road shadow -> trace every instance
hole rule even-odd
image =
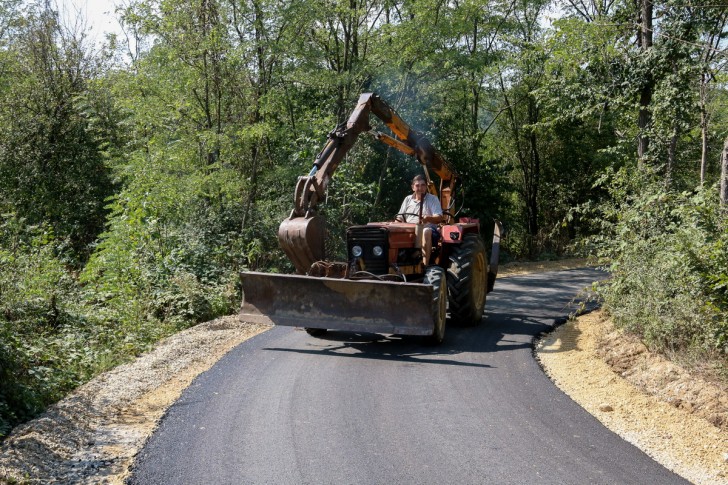
[[[493,366],[479,362],[473,362],[473,354],[520,351],[531,352],[535,338],[552,330],[557,325],[566,321],[572,315],[587,311],[598,305],[589,287],[596,277],[603,277],[604,273],[573,270],[513,277],[503,282],[488,296],[485,315],[478,326],[464,327],[449,318],[445,340],[440,346],[427,346],[421,337],[330,330],[324,335],[317,337],[308,336],[301,346],[288,348],[276,347],[263,348],[268,351],[296,353],[329,357],[383,360],[488,368]]]
[[[336,331],[331,330],[322,336],[316,337],[305,335],[304,347],[266,347],[262,350],[332,357],[383,360],[489,368],[493,366],[456,358],[460,355],[503,352],[522,349],[529,351],[532,347],[532,337],[548,330],[551,326],[538,320],[518,315],[490,314],[478,326],[466,327],[448,324],[445,341],[437,346],[427,345],[423,337],[356,332]]]
[[[446,341],[438,347],[424,345],[421,337],[349,332],[329,331],[322,337],[309,337],[311,341],[305,342],[310,348],[293,348],[267,347],[262,350],[281,352],[295,353],[328,357],[406,362],[421,364],[443,364],[445,365],[490,368],[494,366],[485,364],[447,358],[467,351],[453,347]]]

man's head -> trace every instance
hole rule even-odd
[[[427,182],[424,176],[419,174],[413,178],[412,183],[412,189],[414,194],[419,194],[418,198],[423,195],[427,192]]]

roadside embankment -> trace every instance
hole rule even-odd
[[[537,342],[535,353],[545,371],[559,388],[611,430],[639,448],[667,468],[696,484],[728,484],[728,393],[724,385],[704,380],[665,358],[648,350],[638,339],[615,329],[604,312],[595,312],[567,322]]]

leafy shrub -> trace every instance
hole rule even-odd
[[[181,329],[236,310],[240,300],[238,281],[239,256],[232,254],[230,249],[241,245],[233,231],[225,231],[220,217],[199,217],[200,225],[173,225],[160,229],[157,220],[122,213],[118,224],[114,223],[87,266],[80,283],[59,258],[58,243],[48,226],[29,226],[11,214],[0,217],[0,390],[0,439],[17,423],[33,418],[46,407],[95,375],[149,349],[156,341]]]
[[[604,213],[605,228],[611,229],[596,240],[602,257],[609,258],[612,277],[600,290],[605,300],[605,305],[617,324],[636,332],[651,346],[663,350],[695,352],[706,355],[728,354],[728,223],[718,207],[715,190],[709,189],[678,193],[667,191],[660,185],[648,185],[642,193],[634,193],[622,182],[614,186],[623,193],[625,202],[616,204]]]
[[[78,286],[55,254],[55,241],[47,226],[28,226],[10,213],[0,217],[1,234],[0,239],[0,363],[0,438],[15,424],[30,418],[82,382],[93,372],[101,350],[95,344],[96,340],[92,324],[86,316],[89,310],[80,299]]]

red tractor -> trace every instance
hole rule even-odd
[[[295,207],[288,218],[281,223],[278,234],[280,244],[297,269],[297,275],[246,272],[242,274],[244,301],[241,313],[246,320],[306,328],[309,334],[318,336],[330,329],[352,331],[424,336],[432,343],[441,343],[445,335],[446,317],[448,310],[452,320],[464,325],[475,325],[481,321],[487,293],[491,291],[497,274],[499,245],[502,228],[500,222],[495,222],[492,249],[489,265],[478,219],[457,216],[453,213],[455,184],[459,175],[432,146],[426,138],[409,127],[390,106],[373,93],[364,93],[343,130],[333,130],[308,176],[299,177],[294,194]],[[439,198],[445,221],[439,226],[440,237],[426,265],[423,261],[422,236],[423,224],[396,222],[374,222],[349,228],[347,232],[347,261],[329,262],[324,255],[325,223],[316,210],[325,197],[327,186],[340,162],[362,132],[370,132],[369,114],[377,115],[391,130],[395,137],[377,132],[373,135],[380,141],[416,158],[424,168],[429,192]],[[430,171],[439,177],[439,188],[431,179]]]

